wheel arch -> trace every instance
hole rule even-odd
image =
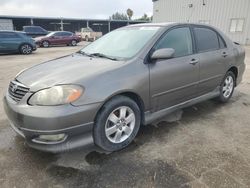
[[[235,86],[236,86],[238,74],[238,68],[235,66],[233,66],[229,68],[227,72],[231,71],[235,76]]]
[[[138,106],[140,110],[141,116],[141,122],[144,126],[145,122],[145,116],[144,112],[145,110],[145,106],[144,102],[140,96],[136,93],[132,91],[121,91],[123,92],[116,93],[107,98],[100,107],[97,111],[96,115],[95,116],[95,120],[96,118],[97,117],[99,112],[101,111],[105,104],[113,98],[117,96],[124,96],[129,98],[134,101],[135,101]]]

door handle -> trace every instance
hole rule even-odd
[[[227,57],[228,56],[227,52],[223,52],[222,55],[223,57]]]
[[[190,64],[195,65],[199,62],[197,59],[192,59],[190,62]]]

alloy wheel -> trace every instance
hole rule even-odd
[[[48,46],[49,48],[49,43],[46,41],[43,42],[43,47],[47,48]]]
[[[26,44],[22,46],[21,49],[22,53],[25,54],[30,54],[32,51],[32,49],[30,45]]]
[[[72,40],[71,44],[73,45],[71,46],[76,46],[77,44],[78,43],[74,40]]]
[[[105,134],[109,141],[116,144],[119,143],[121,143],[128,139],[132,133],[135,127],[135,124],[136,120],[134,111],[129,107],[127,106],[122,106],[118,108],[111,112],[111,114],[109,115],[105,125]]]
[[[234,84],[234,80],[232,76],[230,75],[228,75],[225,80],[224,83],[222,90],[223,94],[224,97],[226,98],[230,97],[231,93],[233,92]]]

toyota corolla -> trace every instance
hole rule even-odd
[[[17,75],[11,82],[4,98],[4,104],[6,113],[14,130],[25,138],[29,146],[43,151],[60,152],[93,144],[106,151],[117,151],[129,145],[136,136],[140,126],[149,124],[176,110],[210,99],[215,98],[221,102],[227,102],[231,97],[235,88],[241,81],[245,66],[244,62],[245,52],[241,46],[233,42],[221,32],[215,28],[206,25],[190,24],[166,23],[168,24],[148,24],[132,25],[118,29],[106,35],[77,52],[71,55],[46,62],[27,69]]]

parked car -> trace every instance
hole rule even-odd
[[[39,26],[24,26],[23,28],[23,32],[24,32],[29,36],[34,38],[35,37],[44,36],[48,34],[49,32],[43,28]]]
[[[107,151],[117,151],[129,145],[137,134],[140,126],[149,124],[176,110],[210,99],[215,98],[221,102],[227,102],[231,97],[235,88],[241,81],[245,66],[244,62],[245,52],[241,46],[235,44],[221,32],[213,27],[197,24],[147,24],[131,25],[111,32],[76,53],[35,66],[19,73],[11,83],[4,99],[4,108],[14,130],[25,138],[29,146],[43,151],[58,152],[93,144]]]
[[[36,45],[34,40],[26,35],[26,34],[22,32],[10,31],[0,31],[0,53],[13,53],[30,54],[36,50]]]
[[[94,41],[102,36],[102,32],[96,32],[92,30],[92,29],[88,27],[89,28],[81,28],[81,31],[80,32],[76,32],[76,35],[81,36],[82,39],[86,41]]]
[[[52,32],[47,35],[43,37],[39,37],[35,38],[36,44],[42,47],[49,47],[51,45],[67,45],[76,46],[81,40],[81,38],[73,33],[71,32],[63,31],[59,31],[57,32]]]

